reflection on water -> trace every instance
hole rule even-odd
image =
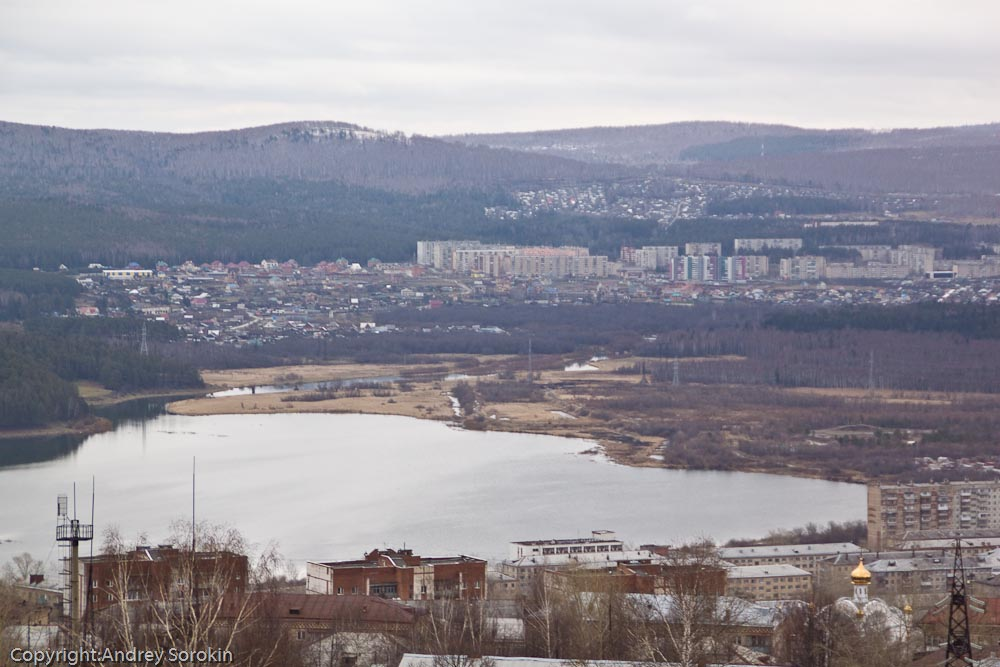
[[[281,393],[302,390],[309,391],[348,388],[360,384],[376,383],[381,384],[399,381],[403,378],[399,376],[379,376],[371,377],[348,379],[333,381],[312,382],[291,384],[261,385],[238,387],[222,390],[209,394],[210,398],[220,397],[259,394]]]
[[[71,456],[91,435],[63,434],[62,435],[18,438],[0,438],[0,468],[25,465],[50,461]],[[145,423],[156,416],[164,414],[166,404],[175,399],[164,397],[135,399],[93,409],[94,415],[109,419],[116,428],[126,425],[137,425],[143,428]]]
[[[53,460],[69,456],[81,446],[87,436],[63,435],[32,438],[0,439],[0,467],[19,466]]]

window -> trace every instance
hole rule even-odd
[[[358,588],[359,587],[355,586],[353,587],[352,588],[352,594],[357,595],[358,593]]]
[[[343,595],[343,591],[344,591],[343,587],[338,587],[337,590],[337,594],[339,595]]]

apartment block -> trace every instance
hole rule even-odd
[[[773,565],[749,565],[733,566],[727,570],[727,595],[745,596],[760,600],[807,599],[812,595],[812,574],[806,570],[790,565],[777,564]]]
[[[782,280],[817,280],[825,278],[826,274],[826,259],[821,256],[812,256],[806,255],[797,257],[781,259],[779,267],[779,275]]]
[[[375,549],[359,560],[323,562],[307,562],[307,593],[331,595],[362,595],[401,600],[429,600],[445,598],[472,599],[483,599],[487,597],[486,561],[465,555],[430,558],[414,555],[411,549]]]
[[[723,262],[724,258],[714,255],[688,255],[670,259],[668,265],[668,272],[672,280],[691,282],[713,282],[721,279]]]
[[[904,540],[915,540],[925,531],[938,531],[955,532],[973,530],[1000,530],[1000,481],[965,481],[957,482],[902,484],[872,484],[868,486],[868,549],[883,550],[895,547]]]
[[[630,256],[633,264],[647,270],[651,270],[655,271],[667,268],[670,259],[679,256],[679,246],[645,246],[639,249],[632,249]]]
[[[719,549],[719,557],[724,561],[740,566],[752,565],[756,566],[781,564],[795,566],[815,575],[821,562],[833,556],[846,556],[855,563],[863,553],[862,548],[852,543],[819,543],[815,544],[767,545],[742,547],[725,547]]]
[[[514,255],[518,252],[516,246],[489,246],[478,248],[463,248],[455,249],[452,254],[453,259],[451,270],[461,273],[473,273],[496,277],[510,274]]]
[[[721,279],[731,282],[742,281],[757,278],[766,278],[769,270],[769,260],[767,256],[759,255],[741,255],[739,256],[722,258],[722,264]]]
[[[934,270],[935,260],[942,258],[942,249],[929,246],[915,245],[901,245],[890,252],[890,263],[907,267],[913,275],[923,275]]]
[[[561,278],[581,276],[607,277],[608,258],[604,256],[590,256],[587,248],[573,247],[562,247],[560,248],[523,248],[513,255],[511,261],[511,274],[515,277],[546,277]]]
[[[841,263],[827,262],[824,276],[829,279],[900,279],[908,277],[912,272],[909,266],[876,262],[869,262],[860,266],[850,263]]]
[[[735,255],[756,253],[768,249],[773,250],[777,249],[799,251],[803,246],[803,240],[800,238],[760,238],[744,239],[738,238],[734,240],[734,253]]]
[[[722,254],[722,243],[702,242],[685,243],[685,255],[693,256],[696,255],[713,255],[718,256]]]
[[[446,240],[442,241],[417,241],[417,264],[432,267],[436,269],[449,271],[454,270],[454,251],[462,249],[475,249],[484,247],[482,243],[478,241],[456,240]]]

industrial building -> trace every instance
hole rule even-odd
[[[480,599],[487,597],[486,561],[465,555],[430,558],[414,555],[411,549],[375,549],[359,560],[320,562],[307,562],[307,593],[331,595],[360,595],[402,600],[429,600],[445,598]]]

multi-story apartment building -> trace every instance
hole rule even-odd
[[[587,248],[575,247],[543,248],[523,248],[511,257],[511,274],[515,277],[546,277],[561,278],[581,276],[607,277],[608,258],[604,256],[590,256]]]
[[[472,273],[498,277],[510,274],[514,255],[518,253],[518,249],[514,246],[485,246],[477,248],[457,248],[452,253],[453,258],[451,270],[461,273]]]
[[[795,251],[800,250],[803,246],[803,240],[800,238],[754,238],[750,239],[738,238],[734,240],[734,254],[738,255],[745,254],[756,253],[766,249],[770,249],[791,250]]]
[[[446,240],[442,241],[417,241],[417,265],[430,266],[436,269],[449,271],[454,270],[454,251],[462,249],[475,249],[484,247],[480,241],[457,240]]]
[[[739,256],[722,258],[721,278],[729,282],[741,281],[750,279],[767,277],[769,268],[769,261],[767,256],[757,255],[741,255]]]
[[[934,270],[934,261],[942,257],[942,249],[929,246],[915,245],[901,245],[890,252],[890,263],[905,266],[915,275],[924,275]]]
[[[824,276],[829,279],[902,279],[912,274],[908,266],[875,262],[870,262],[859,266],[852,263],[841,263],[827,262]]]
[[[403,600],[428,600],[444,598],[477,599],[487,598],[486,561],[464,555],[449,557],[427,558],[416,555],[409,549],[375,549],[360,560],[323,562],[307,562],[307,578],[306,589],[308,593],[332,595],[364,595]]]
[[[639,249],[631,249],[630,257],[633,264],[647,270],[662,270],[666,268],[670,259],[679,256],[679,246],[644,246]]]
[[[802,569],[814,575],[821,562],[833,556],[846,556],[855,563],[863,553],[862,548],[852,543],[819,543],[816,544],[766,545],[742,547],[725,547],[719,549],[719,558],[734,565],[791,565]]]
[[[791,565],[775,564],[773,565],[747,565],[733,566],[727,570],[727,594],[750,597],[759,600],[804,599],[810,598],[812,593],[812,574],[805,570]]]
[[[723,259],[716,255],[688,255],[669,259],[668,272],[672,280],[692,282],[713,282],[721,279],[721,274]]]
[[[815,256],[806,255],[798,257],[786,258],[780,260],[779,271],[779,275],[782,280],[816,280],[824,278],[826,274],[826,259],[821,256]]]
[[[693,256],[696,255],[713,255],[718,256],[722,254],[722,243],[706,242],[693,242],[685,244],[685,255]]]
[[[868,549],[883,550],[894,547],[904,539],[918,539],[921,531],[937,531],[942,530],[958,532],[973,529],[1000,529],[1000,481],[945,482],[936,483],[896,484],[872,484],[868,486]]]

